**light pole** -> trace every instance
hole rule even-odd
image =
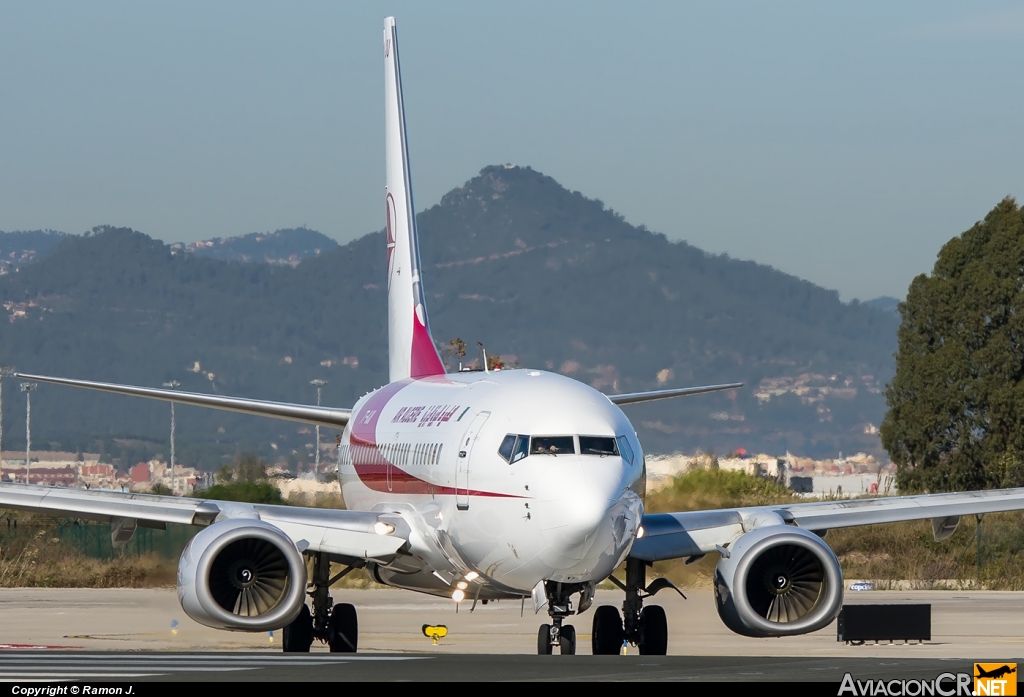
[[[320,426],[318,423],[315,427],[315,461],[314,470],[317,474],[313,476],[319,475],[320,453]],[[310,384],[316,386],[317,390],[317,406],[321,406],[321,398],[322,388],[327,382],[326,380],[318,378],[310,381]]]
[[[14,367],[0,363],[0,481],[2,481],[2,468],[3,458],[2,454],[3,420],[3,406],[2,392],[3,378],[14,374]]]
[[[175,403],[172,401],[170,405],[171,411],[170,434],[170,458],[171,480],[172,485],[171,488],[172,495],[174,495],[176,488],[176,480],[174,471],[175,455]],[[180,382],[174,380],[162,383],[164,387],[171,389],[175,389],[180,386]]]
[[[31,404],[31,392],[37,388],[37,384],[29,382],[21,383],[20,390],[26,394],[26,484],[30,484],[30,458],[31,436],[30,426]]]

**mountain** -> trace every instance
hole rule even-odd
[[[529,168],[492,166],[418,215],[425,286],[434,336],[441,346],[457,336],[521,366],[557,370],[610,393],[742,380],[742,390],[626,408],[648,452],[745,449],[815,455],[881,450],[874,430],[885,410],[881,389],[892,373],[898,317],[858,302],[842,303],[837,294],[760,264],[713,255],[628,223],[617,213]],[[385,244],[382,231],[324,251],[296,266],[236,262],[183,253],[128,229],[98,228],[87,236],[65,238],[48,256],[0,280],[0,297],[8,319],[0,338],[0,360],[26,371],[150,385],[178,379],[182,389],[310,403],[316,395],[308,380],[325,378],[324,403],[345,406],[387,380]],[[97,434],[109,439],[166,439],[167,405],[42,385],[33,399],[33,437],[74,449]],[[303,461],[312,446],[308,428],[283,422],[183,407],[178,412],[178,437],[219,452],[239,445]],[[16,447],[25,424],[21,409],[5,409],[5,447]]]
[[[6,232],[0,231],[0,276],[16,272],[22,266],[42,258],[67,236],[65,233],[49,230],[37,230],[35,231],[20,231]]]
[[[272,233],[251,233],[247,235],[200,241],[187,244],[179,243],[171,246],[173,251],[184,250],[192,254],[228,261],[259,262],[280,265],[296,266],[303,260],[315,257],[338,246],[337,242],[323,234],[303,227],[299,228],[278,230]]]
[[[269,233],[253,233],[232,237],[225,237],[188,243],[175,243],[170,246],[173,253],[185,253],[228,261],[252,262],[296,266],[304,260],[317,256],[338,246],[336,241],[319,232],[302,227],[289,229],[282,229]],[[0,275],[16,272],[20,266],[42,259],[66,237],[67,233],[48,230],[25,232],[0,232]]]
[[[871,300],[865,301],[864,304],[870,307],[887,312],[898,314],[898,306],[901,301],[900,299],[888,296],[882,296]]]

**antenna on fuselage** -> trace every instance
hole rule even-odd
[[[483,368],[485,373],[489,373],[488,365],[488,361],[486,351],[482,343],[478,341],[477,344],[481,349],[483,356]]]

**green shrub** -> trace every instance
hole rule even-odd
[[[194,495],[201,498],[249,503],[254,503],[288,505],[282,497],[280,490],[266,482],[257,482],[240,481],[228,483],[217,484]]]

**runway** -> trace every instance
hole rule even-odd
[[[671,680],[824,681],[838,683],[847,671],[857,679],[932,678],[943,672],[970,672],[974,661],[1024,661],[1024,593],[975,591],[847,592],[846,603],[930,603],[932,607],[932,640],[921,644],[869,644],[854,647],[836,641],[836,624],[806,636],[755,640],[733,634],[720,622],[710,590],[687,591],[688,600],[665,592],[655,598],[667,612],[670,628],[669,657],[638,656],[632,646],[627,656],[589,657],[592,610],[569,619],[577,630],[579,656],[536,656],[536,631],[548,617],[516,602],[491,603],[470,613],[471,603],[462,603],[457,612],[452,601],[396,590],[332,590],[335,601],[355,604],[360,621],[359,653],[354,656],[328,653],[326,647],[316,642],[309,654],[283,655],[280,632],[256,634],[219,631],[199,625],[182,613],[175,589],[0,589],[0,680],[141,681],[145,680],[264,681],[329,680]],[[422,624],[445,624],[449,634],[436,645],[421,633]],[[621,592],[599,591],[595,604],[621,604]]]
[[[326,654],[295,655],[227,653],[121,653],[20,651],[0,653],[0,680],[19,683],[63,681],[85,683],[172,681],[236,682],[361,681],[638,681],[726,681],[730,682],[795,681],[840,683],[847,671],[857,680],[933,679],[943,673],[972,673],[972,661],[957,659],[915,659],[762,657],[534,656],[498,655],[365,655],[345,656]]]

